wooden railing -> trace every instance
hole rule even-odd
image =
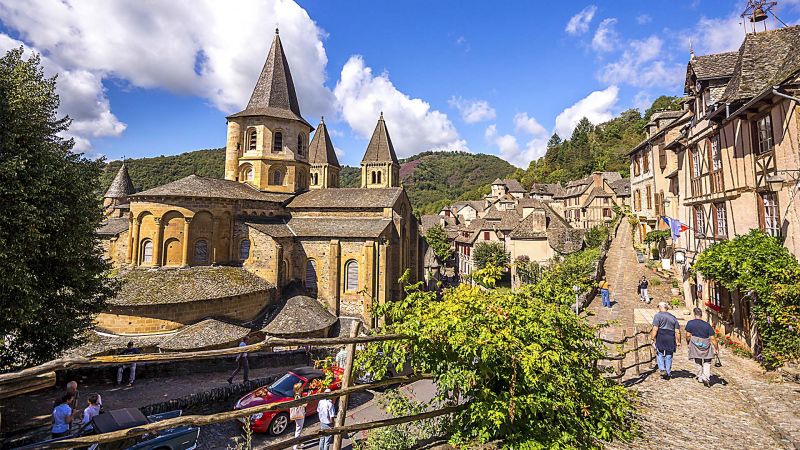
[[[619,379],[625,376],[628,370],[634,369],[637,375],[641,375],[641,366],[651,364],[655,359],[654,350],[652,345],[647,338],[651,331],[638,330],[635,326],[631,331],[631,334],[626,334],[629,329],[623,328],[623,338],[616,340],[612,340],[600,338],[603,343],[615,346],[622,346],[622,350],[617,353],[604,356],[601,360],[608,361],[612,361],[614,365],[614,375],[606,377],[610,379]],[[632,352],[634,356],[634,364],[627,366],[623,365],[627,357]],[[644,349],[648,349],[648,357],[643,361],[639,352]],[[627,342],[633,340],[632,348],[625,349]],[[644,339],[639,337],[644,335]]]

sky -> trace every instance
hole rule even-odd
[[[75,139],[75,151],[111,160],[172,154],[225,146],[226,116],[245,108],[278,26],[305,119],[315,126],[323,115],[342,164],[358,165],[382,110],[399,158],[425,151],[464,151],[494,154],[521,168],[544,154],[547,140],[554,133],[567,138],[582,116],[598,124],[629,108],[646,109],[658,95],[681,95],[690,46],[697,55],[737,50],[745,34],[739,15],[747,2],[712,0],[570,2],[427,0],[384,2],[361,0],[242,0],[233,2],[214,0],[138,1],[116,0],[0,0],[0,52],[23,45],[27,54],[39,52],[47,76],[58,74],[59,112],[74,119],[68,135]],[[780,0],[775,14],[787,24],[800,24],[800,0]],[[767,26],[777,27],[771,15]]]

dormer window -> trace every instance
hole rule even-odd
[[[273,152],[278,152],[282,151],[283,147],[283,143],[282,134],[281,132],[276,132],[274,133],[273,144]]]
[[[256,151],[257,141],[257,130],[253,129],[249,131],[248,136],[248,143],[247,150],[250,151]]]

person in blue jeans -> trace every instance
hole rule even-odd
[[[680,346],[679,337],[680,327],[677,318],[669,312],[669,305],[665,302],[658,303],[658,311],[654,316],[652,324],[651,339],[656,349],[657,353],[656,357],[659,370],[662,378],[668,381],[671,377],[672,360],[675,350]]]
[[[600,290],[602,302],[602,306],[607,308],[611,308],[609,284],[604,276],[600,282],[598,286]]]

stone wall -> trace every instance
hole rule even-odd
[[[236,321],[249,321],[255,319],[262,310],[269,305],[274,303],[276,294],[275,290],[269,290],[238,296],[179,303],[129,306],[110,305],[106,311],[99,314],[95,320],[98,328],[117,334],[137,334],[165,332],[175,330],[185,325],[190,325],[208,317],[217,317],[230,319]]]

